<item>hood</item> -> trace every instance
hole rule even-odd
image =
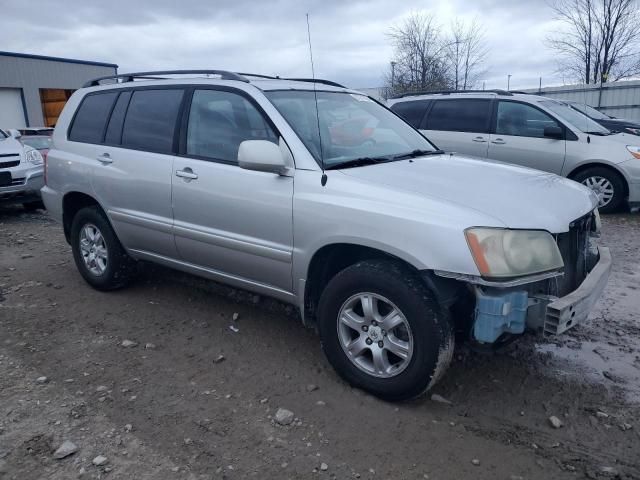
[[[463,156],[447,154],[417,158],[412,161],[400,161],[340,170],[346,175],[404,192],[409,192],[475,210],[500,221],[509,228],[528,229],[543,229],[553,233],[567,232],[571,222],[585,215],[597,206],[597,198],[589,189],[575,182],[553,174],[494,161],[478,160]]]
[[[11,137],[6,138],[0,138],[0,155],[12,155],[10,154],[20,155],[23,148],[22,144],[17,140]]]

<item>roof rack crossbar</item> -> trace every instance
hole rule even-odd
[[[283,78],[283,80],[295,81],[304,82],[315,83],[319,83],[328,85],[341,88],[347,88],[345,86],[333,81],[323,79],[315,78],[316,79],[310,78]]]
[[[513,93],[509,91],[498,89],[490,89],[488,90],[447,90],[425,91],[407,92],[393,96],[394,99],[399,98],[410,96],[437,94],[446,95],[450,94],[463,93],[493,93],[499,95],[509,96],[513,96]]]
[[[122,83],[131,82],[136,79],[163,79],[163,77],[158,77],[158,75],[191,75],[195,74],[208,75],[218,75],[225,80],[234,80],[249,83],[249,80],[244,77],[240,74],[223,70],[168,70],[166,71],[158,71],[140,72],[112,75],[100,77],[94,79],[87,82],[83,85],[83,88],[101,85],[100,82],[104,80],[113,79],[117,81],[121,79]]]

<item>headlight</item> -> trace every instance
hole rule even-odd
[[[635,158],[640,159],[640,147],[636,146],[627,146],[626,148]]]
[[[640,136],[640,128],[635,128],[627,127],[623,130],[626,132],[631,134]]]
[[[35,165],[41,165],[43,162],[43,158],[39,151],[35,149],[31,148],[25,148],[25,160]]]
[[[470,228],[464,231],[466,238],[475,262],[482,276],[490,278],[523,276],[562,268],[564,264],[558,247],[551,234],[545,231],[527,230],[514,230],[495,228]]]

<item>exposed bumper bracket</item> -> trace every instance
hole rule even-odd
[[[576,324],[586,320],[595,303],[602,293],[608,281],[612,265],[611,253],[607,247],[599,247],[600,258],[598,262],[579,287],[569,294],[552,302],[547,305],[543,333],[551,335],[561,334]]]

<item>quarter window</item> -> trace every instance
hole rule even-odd
[[[540,110],[529,105],[517,102],[512,102],[500,101],[498,105],[496,131],[497,134],[538,138],[544,138],[544,128],[550,126],[560,126],[554,119]]]
[[[161,153],[172,153],[174,134],[183,93],[182,89],[149,89],[147,90],[137,90],[133,92],[126,114],[122,135],[122,145],[125,147]]]
[[[195,90],[193,96],[189,116],[187,131],[186,151],[187,155],[215,159],[231,163],[237,163],[238,150],[241,143],[246,140],[266,140],[277,143],[277,136],[263,116],[254,105],[242,96],[231,92],[214,90]]]
[[[415,128],[419,128],[422,120],[425,114],[426,109],[428,105],[428,101],[408,101],[394,104],[390,107],[392,111],[401,117]]]
[[[484,133],[488,132],[490,114],[491,112],[491,101],[486,99],[456,99],[452,100],[436,100],[428,116],[427,125],[427,130],[469,132]]]
[[[69,139],[73,141],[87,143],[102,143],[106,122],[118,92],[105,93],[88,95],[84,98],[76,114],[69,132]]]

